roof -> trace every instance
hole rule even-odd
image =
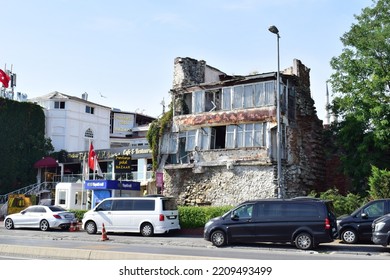
[[[101,107],[106,108],[111,110],[111,107],[106,106],[92,102],[89,101],[85,99],[73,96],[58,92],[59,91],[54,91],[54,92],[34,98],[29,99],[29,101],[40,100],[38,101],[43,100],[41,101],[53,99],[54,100],[62,100],[60,99],[72,100],[83,103]]]

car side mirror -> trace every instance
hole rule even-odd
[[[25,210],[23,210],[20,212],[23,216],[25,214]]]
[[[366,213],[362,213],[361,216],[361,218],[366,219],[368,218],[368,215]]]
[[[238,220],[239,218],[239,216],[234,212],[232,212],[231,215],[231,219],[234,220]]]

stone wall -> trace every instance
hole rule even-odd
[[[235,166],[230,170],[223,166],[209,167],[205,168],[205,173],[200,174],[193,173],[191,169],[169,169],[164,171],[164,181],[165,183],[164,194],[178,197],[178,205],[211,205],[215,206],[230,205],[235,205],[246,200],[275,197],[274,168],[270,165],[266,166]]]

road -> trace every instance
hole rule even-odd
[[[108,234],[109,240],[102,241],[101,235],[90,235],[83,231],[74,232],[55,230],[44,232],[39,230],[23,229],[6,230],[0,221],[0,256],[20,256],[42,258],[65,259],[155,259],[201,259],[223,259],[284,260],[302,260],[306,259],[319,260],[348,260],[352,259],[379,260],[390,260],[390,248],[386,248],[372,244],[347,245],[337,242],[322,244],[315,250],[302,251],[289,244],[279,244],[265,243],[250,245],[240,244],[219,248],[212,246],[210,242],[206,241],[199,235],[186,235],[175,233],[164,235],[157,235],[148,239],[137,234]]]

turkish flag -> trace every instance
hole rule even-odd
[[[88,160],[88,164],[90,168],[90,169],[95,170],[95,166],[96,154],[94,150],[93,144],[91,143],[90,142],[90,147]]]
[[[6,89],[7,87],[8,89],[10,78],[1,68],[0,70],[0,81]]]
[[[92,142],[90,143],[90,147],[88,161],[89,168],[93,170],[94,172],[96,171],[99,176],[102,177],[103,177],[103,174],[100,168],[99,163],[98,163],[96,154],[94,150],[94,148]]]

